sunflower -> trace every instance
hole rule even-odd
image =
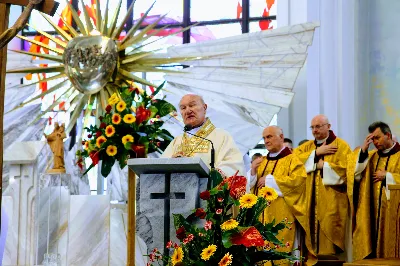
[[[181,247],[179,247],[175,249],[173,254],[171,258],[172,265],[176,265],[178,263],[182,262],[184,255],[183,256],[183,251]]]
[[[259,192],[260,197],[262,197],[269,201],[273,201],[278,198],[278,195],[274,188],[268,187],[263,187]]]
[[[125,102],[121,100],[121,102],[120,100],[116,106],[117,111],[119,112],[123,112],[126,108],[126,104]]]
[[[222,224],[220,225],[221,229],[225,231],[233,229],[237,227],[239,223],[234,219],[229,219],[231,220],[226,221]]]
[[[118,114],[113,114],[112,119],[112,123],[116,125],[120,124],[121,120],[121,116]]]
[[[206,261],[209,260],[209,259],[215,252],[217,248],[217,246],[215,245],[209,245],[208,247],[203,249],[201,254],[201,258]]]
[[[122,136],[122,142],[124,145],[129,142],[134,142],[134,140],[133,136],[128,134],[129,135],[125,135],[123,138]]]
[[[110,125],[108,125],[105,130],[105,133],[107,137],[111,137],[115,134],[115,130],[114,126]]]
[[[119,102],[119,98],[115,92],[108,100],[108,103],[111,105],[113,105]]]
[[[135,116],[134,116],[131,114],[127,114],[123,117],[123,121],[128,124],[131,124],[135,122],[136,120]]]
[[[232,261],[232,255],[231,255],[228,253],[230,252],[226,253],[219,263],[218,266],[226,266],[231,265]]]
[[[101,148],[101,145],[108,140],[103,136],[101,136],[97,138],[96,141],[96,146],[99,148]]]
[[[106,150],[107,155],[112,156],[116,155],[117,153],[117,147],[113,145],[109,145]]]
[[[241,197],[240,197],[239,201],[240,203],[240,207],[245,208],[250,208],[257,203],[257,201],[258,197],[256,195],[252,194],[246,194]]]

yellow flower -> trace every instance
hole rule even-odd
[[[111,105],[113,105],[119,102],[119,98],[117,94],[115,93],[108,99],[108,103]]]
[[[129,135],[125,135],[123,138],[122,136],[122,142],[124,145],[129,142],[134,142],[134,140],[133,136],[128,134]]]
[[[259,192],[260,197],[262,197],[269,201],[273,201],[278,198],[278,195],[274,188],[267,187],[263,187]]]
[[[215,245],[209,245],[208,247],[203,249],[201,254],[201,258],[206,261],[209,260],[209,259],[215,252],[217,248],[217,246]]]
[[[115,130],[114,126],[110,125],[108,125],[105,130],[105,133],[107,137],[111,137],[115,134]]]
[[[106,150],[107,155],[112,156],[116,155],[117,153],[117,147],[113,145],[109,145]]]
[[[233,229],[237,227],[239,223],[234,219],[229,219],[231,220],[226,221],[220,226],[222,230],[226,230],[225,231]]]
[[[123,121],[128,124],[131,124],[135,122],[136,120],[135,116],[134,116],[131,114],[127,114],[123,117]]]
[[[231,265],[232,261],[232,255],[231,255],[228,253],[230,252],[226,253],[219,263],[218,266],[226,266]]]
[[[257,203],[257,201],[258,197],[256,195],[252,194],[245,194],[239,199],[240,205],[240,207],[245,208],[250,208]]]
[[[113,114],[112,119],[112,123],[116,125],[120,124],[121,120],[121,116],[118,114]]]
[[[184,255],[183,256],[183,251],[181,247],[179,247],[175,249],[173,254],[171,258],[172,265],[174,265],[180,262],[182,262]]]
[[[123,101],[119,101],[117,105],[116,106],[117,111],[120,112],[124,111],[126,108],[126,103]]]
[[[97,138],[96,141],[96,146],[99,148],[101,148],[101,145],[108,140],[103,136],[101,136]]]
[[[85,148],[83,149],[88,150],[89,148],[89,141],[86,141],[84,145]]]

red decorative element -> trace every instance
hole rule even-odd
[[[110,113],[112,109],[111,105],[107,105],[105,110],[106,110],[107,113]]]
[[[145,158],[146,156],[145,146],[140,144],[138,145],[132,145],[132,149],[136,154],[136,158]]]
[[[243,176],[238,176],[234,175],[234,176],[228,178],[230,192],[230,196],[233,198],[237,200],[238,199],[246,193],[246,190],[247,178]]]
[[[150,86],[149,87],[149,88],[151,92],[153,94],[155,90],[154,87]],[[152,94],[151,96],[149,97],[153,96],[154,97]]]
[[[77,164],[81,171],[83,170],[83,159],[84,158],[80,157],[77,162]]]
[[[197,208],[195,214],[195,216],[201,218],[199,219],[204,219],[206,216],[207,215],[205,211],[201,208]]]
[[[92,163],[93,165],[97,165],[99,161],[100,157],[99,159],[99,151],[91,151],[89,155],[92,160]]]
[[[230,240],[233,245],[244,245],[245,247],[260,246],[264,246],[264,241],[262,236],[258,230],[254,227],[250,227],[232,236]]]
[[[106,128],[106,123],[102,122],[100,125],[100,129]]]
[[[151,111],[142,106],[140,106],[137,108],[136,117],[136,123],[139,124],[140,124],[145,121],[149,119],[151,114]]]
[[[60,111],[63,110],[65,111],[65,101],[62,101],[59,105],[59,109]],[[47,88],[47,85],[46,86]]]
[[[237,14],[236,18],[239,19],[241,17],[242,11],[242,7],[240,3],[240,1],[238,1],[237,10]]]
[[[210,199],[210,192],[207,190],[200,193],[200,198],[204,200],[206,200]]]
[[[259,21],[259,26],[261,30],[266,30],[270,29],[270,24],[271,20],[263,20]],[[269,16],[269,12],[265,9],[264,8],[263,17],[267,17]]]
[[[186,236],[186,232],[184,227],[183,226],[179,227],[176,231],[176,236],[179,240],[183,240]]]
[[[275,0],[266,0],[266,2],[268,10],[270,10],[272,6],[275,2]]]
[[[52,123],[52,117],[50,115],[48,119],[49,125],[53,124]]]

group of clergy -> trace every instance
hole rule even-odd
[[[360,260],[366,258],[385,258],[385,236],[384,223],[389,195],[388,184],[400,184],[400,145],[392,139],[392,132],[385,122],[375,122],[368,127],[369,133],[360,147],[353,151],[345,141],[335,135],[327,117],[323,115],[317,115],[312,119],[310,128],[315,139],[307,141],[292,151],[284,145],[284,134],[278,126],[270,126],[265,128],[262,135],[268,155],[254,159],[247,174],[248,182],[248,190],[257,195],[259,189],[265,186],[272,187],[277,191],[278,199],[272,202],[261,217],[265,223],[284,220],[294,223],[292,230],[284,230],[278,236],[287,244],[279,250],[299,248],[305,257],[307,266],[315,264],[319,258],[330,256],[340,256],[345,250],[346,226],[352,219],[353,260]],[[164,152],[163,157],[201,157],[208,165],[210,161],[210,143],[203,138],[211,140],[215,148],[215,168],[226,176],[231,176],[238,171],[244,175],[243,157],[229,133],[214,126],[206,116],[207,105],[200,95],[188,94],[180,100],[179,109],[185,124],[190,126],[191,130],[175,138]],[[369,152],[372,143],[375,147]]]

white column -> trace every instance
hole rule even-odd
[[[356,56],[356,38],[355,31],[357,24],[357,12],[358,2],[355,0],[339,0],[335,1],[313,0],[308,0],[308,20],[311,21],[319,20],[321,25],[315,32],[313,45],[310,47],[309,52],[307,66],[307,119],[308,123],[316,115],[321,113],[327,115],[332,125],[332,128],[338,136],[346,140],[353,149],[358,143],[358,136],[357,97],[359,90],[357,83],[358,76]],[[309,132],[307,137],[312,138],[311,132]]]

